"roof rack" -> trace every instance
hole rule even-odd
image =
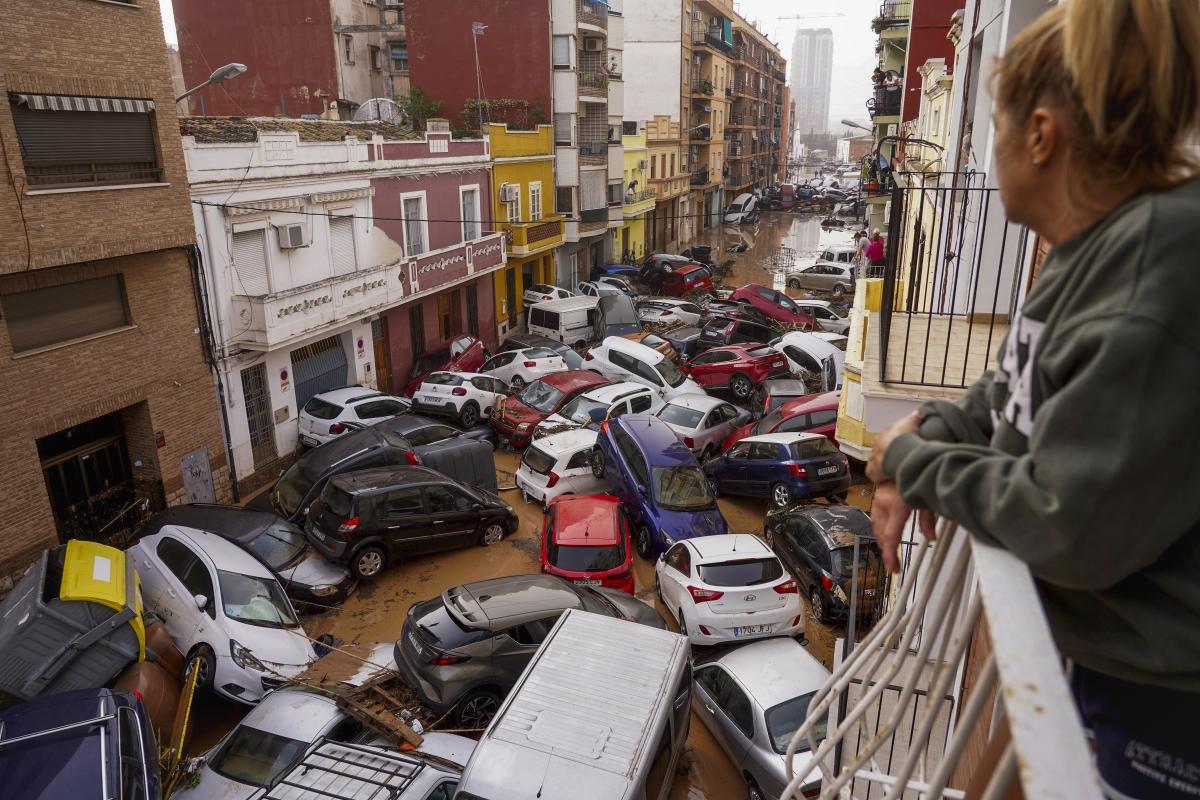
[[[397,751],[365,745],[335,742],[322,738],[310,746],[303,757],[260,795],[255,800],[394,800],[400,797],[427,765],[420,759]]]

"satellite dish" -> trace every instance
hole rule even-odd
[[[372,98],[362,103],[355,111],[353,115],[353,121],[369,121],[376,120],[401,125],[408,125],[408,119],[406,114],[396,102],[387,98]]]

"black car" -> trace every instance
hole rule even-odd
[[[470,438],[493,436],[490,430],[483,434],[476,434],[475,429],[465,434],[458,429],[421,415],[407,414],[343,435],[307,452],[286,471],[272,491],[273,508],[282,517],[296,523],[303,521],[305,511],[322,490],[327,479],[333,475],[368,468],[425,463],[436,457],[443,444],[463,437]]]
[[[346,569],[328,561],[310,547],[303,530],[295,524],[268,512],[226,505],[197,503],[173,506],[155,515],[140,526],[136,534],[140,537],[157,533],[164,525],[176,525],[203,530],[234,542],[255,557],[275,574],[287,593],[294,601],[322,604],[339,603],[347,597],[354,585],[354,580]]]
[[[860,620],[875,621],[881,614],[886,593],[887,576],[882,566],[881,552],[874,540],[869,516],[858,509],[845,505],[816,505],[793,511],[768,514],[765,525],[766,541],[797,581],[801,590],[808,597],[814,617],[821,623],[847,618],[852,583],[857,587],[857,615]],[[855,579],[854,545],[856,536],[859,541],[858,575]]]
[[[372,579],[387,566],[397,563],[403,556],[443,551],[478,543],[485,546],[495,544],[517,529],[518,520],[512,508],[495,494],[460,483],[425,467],[409,466],[356,471],[332,477],[309,509],[304,527],[311,543],[325,557],[348,566],[358,579]]]
[[[583,369],[583,359],[570,345],[541,335],[522,333],[508,336],[498,349],[497,353],[529,348],[542,347],[550,349],[563,358],[568,370],[574,370]]]
[[[779,336],[774,329],[758,323],[739,318],[719,316],[711,319],[702,327],[696,347],[697,352],[720,346],[740,344],[765,345]]]

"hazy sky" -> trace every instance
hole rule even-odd
[[[831,117],[835,122],[844,118],[866,121],[865,103],[871,92],[870,74],[876,62],[874,47],[876,38],[870,27],[870,21],[878,12],[879,0],[841,0],[836,4],[821,0],[735,0],[735,6],[741,15],[754,23],[780,45],[783,56],[790,60],[794,31],[799,27],[828,27],[834,32],[834,54]],[[171,0],[160,0],[167,41],[177,45]],[[800,20],[780,18],[811,14]]]

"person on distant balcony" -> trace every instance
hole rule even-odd
[[[883,278],[886,265],[886,252],[884,238],[879,230],[874,230],[865,249],[865,256],[869,265],[868,278]]]
[[[877,484],[871,516],[887,567],[896,572],[900,537],[913,509],[928,537],[936,514],[954,521],[979,540],[1008,550],[1030,567],[1058,650],[1071,661],[1071,684],[1085,727],[1090,729],[1105,793],[1114,798],[1196,798],[1200,788],[1200,552],[1200,416],[1195,405],[1200,391],[1200,271],[1193,235],[1200,213],[1200,164],[1188,143],[1200,119],[1200,4],[1195,0],[1075,0],[1052,7],[1012,40],[993,77],[996,179],[1007,218],[1034,231],[1053,246],[997,354],[997,363],[956,402],[933,401],[877,436],[867,473]]]

